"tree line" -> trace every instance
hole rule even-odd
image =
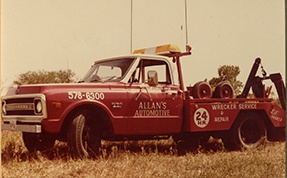
[[[72,70],[68,69],[69,70],[48,71],[43,70],[35,71],[29,71],[18,75],[16,80],[13,81],[14,84],[22,85],[23,84],[31,84],[50,83],[72,83],[76,82],[75,75],[75,74]]]

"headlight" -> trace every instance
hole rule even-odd
[[[6,102],[4,102],[6,101],[2,102],[2,114],[5,115],[6,115],[7,111],[6,113]]]
[[[35,112],[37,114],[41,114],[43,109],[43,106],[41,100],[36,99],[34,100]]]
[[[37,102],[36,106],[36,110],[38,113],[42,112],[42,103],[41,102]]]

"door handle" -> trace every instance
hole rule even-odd
[[[140,91],[135,99],[137,101],[140,96],[142,93],[142,89],[145,89],[146,90],[148,95],[150,99],[151,102],[152,100],[152,99],[151,95],[148,90],[147,87],[143,86],[141,86],[140,89]]]

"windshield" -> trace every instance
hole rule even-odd
[[[121,58],[123,59],[107,60],[109,61],[95,62],[95,63],[90,69],[83,79],[82,78],[81,82],[101,82],[112,81],[116,82],[121,80],[126,74],[133,61],[134,58]]]

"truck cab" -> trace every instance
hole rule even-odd
[[[76,127],[80,127],[78,123],[72,123],[76,120],[81,123],[85,131],[80,134],[86,134],[87,140],[96,138],[101,139],[121,139],[126,137],[141,138],[151,138],[161,135],[169,135],[181,132],[182,124],[183,92],[180,88],[179,82],[177,77],[177,67],[168,57],[160,55],[154,55],[140,54],[135,50],[135,54],[99,60],[94,63],[79,83],[67,84],[48,84],[20,85],[10,89],[6,96],[2,97],[2,130],[18,131],[23,132],[23,136],[24,142],[29,151],[34,151],[40,148],[45,149],[51,147],[56,139],[67,141],[72,144],[79,144],[74,137],[77,137],[78,131]],[[161,51],[170,52],[171,45],[161,46]],[[179,50],[176,46],[174,50]],[[88,155],[85,151],[84,155]]]

